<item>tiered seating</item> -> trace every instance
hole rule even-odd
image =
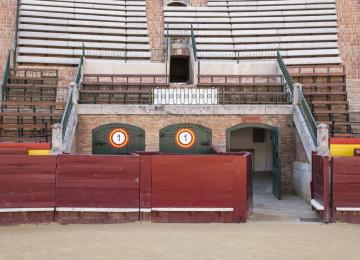
[[[217,88],[219,97],[219,103],[224,104],[285,104],[289,102],[289,93],[286,91],[282,76],[274,75],[247,75],[241,76],[227,75],[229,76],[221,75],[200,75],[198,81],[198,87]]]
[[[64,105],[63,103],[57,103],[56,99],[58,75],[56,70],[30,69],[11,69],[8,81],[5,86],[5,101],[1,102],[0,121],[0,141],[23,142],[27,141],[34,142],[51,142],[51,125],[61,121]]]
[[[198,59],[231,59],[235,60],[274,59],[277,49],[279,48],[287,64],[340,64],[339,51],[337,45],[337,33],[336,0],[282,0],[266,1],[246,0],[242,1],[236,0],[208,0],[208,7],[164,7],[165,25],[171,36],[177,36],[190,35],[190,29],[191,23],[195,31]]]
[[[146,60],[150,58],[149,40],[148,35],[145,5],[145,0],[118,1],[114,0],[57,0],[53,1],[45,0],[20,0],[18,39],[18,48],[17,52],[19,56],[17,60],[20,63],[43,64],[61,64],[72,65],[77,64],[82,53],[82,49],[84,45],[86,57],[93,58],[132,60],[137,59]]]
[[[152,104],[154,97],[153,90],[156,88],[172,88],[167,81],[167,75],[107,75],[85,74],[80,92],[80,103],[87,104],[87,103],[102,104]],[[209,89],[216,88],[218,95],[218,104],[287,104],[289,101],[289,94],[286,90],[281,76],[274,75],[240,76],[206,75],[202,75],[198,77],[198,82],[197,88],[204,88]],[[183,88],[189,87],[193,88],[195,86],[187,85]]]
[[[303,84],[303,89],[304,95],[314,111],[318,123],[325,123],[331,126],[336,123],[336,129],[333,131],[340,132],[346,132],[349,125],[349,113],[346,88],[346,75],[343,66],[330,66],[321,65],[317,66],[294,66],[289,68],[294,80]]]
[[[165,88],[169,87],[169,83],[167,83],[167,76],[163,75],[106,75],[84,74],[82,86],[80,90],[80,103],[87,104],[85,103],[102,104],[151,104],[153,100],[153,89],[158,87]]]

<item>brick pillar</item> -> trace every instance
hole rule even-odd
[[[2,81],[2,73],[6,58],[7,54],[7,50],[14,47],[14,41],[16,16],[17,0],[0,0],[0,26],[1,30],[0,45],[0,81]]]
[[[339,39],[338,44],[340,49],[341,57],[346,69],[347,83],[347,87],[350,112],[360,112],[360,37],[360,29],[359,25],[360,17],[360,0],[337,0],[338,35]],[[352,119],[356,120],[358,119],[354,118]]]
[[[146,0],[147,23],[148,25],[149,40],[151,53],[151,60],[155,62],[163,62],[165,58],[164,52],[165,44],[164,29],[163,0]]]
[[[191,6],[206,6],[208,5],[208,1],[206,0],[190,0],[191,4]]]

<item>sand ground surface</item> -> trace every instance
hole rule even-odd
[[[317,259],[356,260],[360,259],[360,225],[340,224],[332,224],[289,222],[251,221],[245,224],[171,224],[137,223],[105,225],[62,225],[58,224],[40,225],[24,225],[4,227],[0,227],[0,259],[24,259],[28,260],[53,259],[307,259]]]
[[[284,195],[282,200],[277,200],[271,193],[271,175],[265,173],[256,175],[254,186],[254,210],[247,223],[239,224],[160,224],[144,222],[121,224],[63,225],[58,224],[40,225],[24,225],[0,227],[0,260],[49,260],[56,259],[74,260],[111,259],[176,259],[213,259],[236,260],[240,259],[313,260],[360,260],[360,225],[340,224],[326,224],[320,223],[318,217],[311,209],[310,204],[299,197],[292,195]]]

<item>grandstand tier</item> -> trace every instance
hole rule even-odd
[[[17,63],[22,64],[46,64],[77,65],[84,48],[86,57],[111,59],[132,60],[136,59],[145,60],[150,60],[149,39],[148,35],[145,0],[121,1],[106,0],[102,1],[60,1],[20,0],[17,46]]]
[[[10,69],[7,82],[3,85],[4,91],[3,101],[1,102],[0,123],[0,141],[25,142],[51,142],[51,126],[61,121],[62,116],[65,104],[57,102],[57,92],[58,74],[57,70],[17,68]]]
[[[341,64],[337,42],[337,27],[336,0],[315,0],[307,1],[303,0],[293,1],[288,0],[266,1],[231,1],[209,0],[207,6],[188,6],[184,7],[178,6],[164,6],[165,28],[165,34],[172,36],[189,36],[192,25],[196,39],[197,55],[199,59],[220,59],[239,60],[272,59],[276,56],[276,50],[280,49],[287,64]]]

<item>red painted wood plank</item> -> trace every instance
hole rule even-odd
[[[23,207],[27,208],[36,207],[55,207],[55,183],[56,161],[56,157],[52,156],[42,156],[34,157],[19,155],[20,156],[10,155],[0,156],[0,163],[1,167],[0,176],[0,207],[6,208],[9,207]]]
[[[140,166],[140,156],[100,156],[64,155],[58,157],[57,181],[56,188],[56,202],[58,207],[85,207],[108,208],[139,208],[139,188]]]
[[[5,148],[24,148],[28,150],[30,149],[33,150],[47,150],[51,149],[51,144],[49,143],[26,143],[28,142],[22,143],[17,143],[5,142],[1,142],[0,145],[0,149]]]
[[[330,138],[330,144],[360,144],[360,138],[346,138],[332,137],[334,138]]]
[[[163,155],[153,156],[152,165],[152,208],[173,207],[224,207],[233,208],[233,175],[234,165],[232,160],[226,157],[204,156]]]
[[[151,202],[152,188],[152,155],[142,155],[141,158],[140,184],[140,209],[145,209],[150,210],[152,206]],[[151,220],[151,212],[143,212],[143,210],[140,214],[140,220],[143,221]]]

